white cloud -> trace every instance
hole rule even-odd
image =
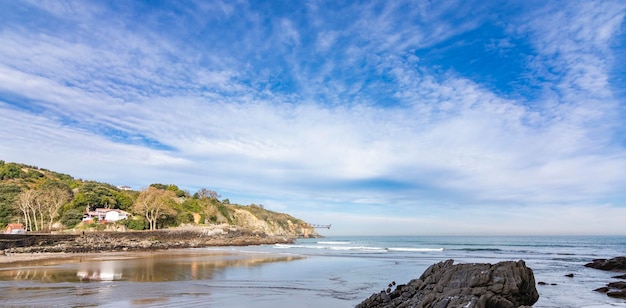
[[[336,41],[337,41],[339,34],[337,31],[326,31],[318,34],[317,41],[317,51],[320,52],[324,52],[331,48]]]
[[[620,103],[610,90],[611,44],[624,18],[624,5],[610,2],[533,11],[516,33],[527,33],[537,53],[529,64],[542,88],[536,101],[500,97],[481,84],[455,74],[424,66],[412,53],[417,48],[426,48],[478,27],[485,16],[481,10],[469,17],[448,15],[454,6],[448,2],[429,7],[416,7],[406,4],[357,5],[351,24],[324,28],[324,11],[311,12],[317,30],[306,29],[286,15],[267,28],[276,32],[262,35],[264,29],[252,29],[231,43],[245,50],[212,50],[209,43],[168,36],[150,28],[135,27],[121,15],[113,22],[82,18],[90,33],[39,33],[25,25],[0,27],[0,59],[0,93],[8,94],[0,106],[4,119],[0,128],[0,159],[23,162],[87,178],[140,187],[156,182],[174,183],[187,188],[208,187],[221,189],[250,202],[266,200],[273,206],[324,222],[335,216],[345,227],[339,232],[350,233],[347,226],[365,232],[371,224],[382,227],[391,221],[396,225],[389,233],[455,233],[524,232],[528,218],[539,220],[537,233],[576,232],[570,228],[586,215],[585,233],[619,226],[614,215],[622,214],[620,189],[626,184],[626,151],[611,139],[620,120],[615,114]],[[216,20],[235,18],[235,7],[216,4],[201,10]],[[271,80],[279,75],[295,82],[286,90],[272,90]],[[246,22],[260,28],[259,13],[243,7]],[[51,4],[46,9],[62,19],[65,11],[79,9]],[[543,217],[557,218],[560,212],[567,212],[558,224],[551,226]],[[90,9],[94,16],[111,15],[100,8]],[[322,52],[324,61],[309,58],[314,51]],[[224,42],[209,42],[225,47],[231,38],[224,36]],[[615,200],[615,206],[598,206],[606,200]],[[496,43],[516,48],[503,39]],[[392,81],[371,80],[384,76]],[[463,217],[476,217],[476,221],[465,221]]]
[[[355,213],[351,211],[335,212],[314,211],[306,212],[295,210],[298,215],[318,224],[332,224],[331,229],[321,229],[316,231],[327,236],[371,234],[371,230],[376,230],[376,235],[405,235],[409,234],[430,235],[565,235],[569,234],[584,235],[623,235],[626,229],[621,219],[626,213],[626,209],[607,205],[587,204],[576,206],[551,205],[523,207],[505,205],[486,207],[467,206],[463,207],[447,208],[423,206],[417,210],[407,210],[400,208],[394,208],[387,211],[368,214]]]

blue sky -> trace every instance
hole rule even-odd
[[[253,1],[75,1],[37,1],[0,1],[0,159],[36,165],[82,178],[141,188],[153,183],[173,183],[192,192],[202,187],[216,190],[224,197],[241,204],[259,203],[317,224],[334,224],[324,235],[543,234],[626,234],[626,47],[626,4],[622,1]]]

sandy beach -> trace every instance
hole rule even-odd
[[[8,253],[0,256],[0,269],[4,264],[11,263],[27,263],[32,261],[47,260],[57,260],[65,262],[72,259],[95,260],[110,260],[130,258],[140,258],[143,256],[162,253],[167,254],[175,254],[177,250],[163,250],[161,251],[126,252],[110,252],[76,253],[66,253],[62,252],[56,253]]]
[[[75,306],[89,305],[122,307],[149,304],[156,300],[165,303],[186,303],[195,306],[205,304],[207,300],[222,300],[225,295],[229,300],[237,291],[219,292],[221,277],[235,273],[237,275],[265,269],[269,266],[299,260],[304,257],[288,254],[231,250],[227,248],[187,248],[162,250],[94,253],[29,253],[9,254],[0,256],[0,283],[4,291],[0,296],[0,301],[11,306],[24,306],[43,307],[53,303],[70,303]],[[287,272],[280,270],[275,272],[283,276]],[[115,296],[109,295],[111,288],[115,289]],[[240,290],[236,285],[232,290]]]
[[[69,255],[73,256],[78,254],[54,253],[12,253],[10,254],[6,254],[0,255],[0,264],[12,263],[17,262],[24,262],[45,259],[63,258]],[[80,254],[83,255],[93,255],[91,254]]]
[[[381,291],[392,281],[402,284],[418,277],[431,265],[443,260],[454,259],[456,263],[494,263],[505,260],[524,260],[534,272],[536,280],[548,283],[537,287],[541,298],[533,307],[624,307],[624,302],[593,290],[615,280],[615,273],[588,268],[582,265],[600,256],[624,255],[624,239],[620,237],[330,237],[323,239],[302,239],[293,244],[212,247],[140,251],[127,251],[84,253],[25,253],[0,255],[0,285],[3,289],[0,302],[8,306],[50,307],[50,303],[62,303],[66,306],[119,307],[156,306],[181,307],[326,307],[331,308],[353,307],[373,294]]]
[[[160,258],[170,258],[191,257],[195,258],[204,257],[211,257],[215,259],[225,258],[230,259],[248,259],[250,256],[233,251],[219,250],[220,249],[212,250],[188,248],[182,249],[174,249],[141,251],[123,251],[101,252],[79,253],[8,253],[0,256],[0,269],[5,268],[7,265],[12,267],[17,264],[22,265],[37,265],[43,262],[47,265],[57,263],[87,262],[90,261],[108,261],[129,259]]]

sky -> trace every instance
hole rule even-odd
[[[89,1],[35,0],[31,1],[0,1],[0,160],[30,164],[81,178],[141,189],[153,183],[175,184],[192,193],[203,187],[214,190],[235,204],[263,204],[266,209],[287,213],[315,224],[332,224],[331,230],[317,230],[324,235],[497,235],[626,234],[626,1],[425,1]]]

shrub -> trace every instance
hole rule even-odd
[[[71,209],[71,210],[66,211],[61,218],[61,222],[64,226],[68,228],[72,228],[82,221],[83,215],[84,214],[80,211],[75,209]]]
[[[126,219],[121,222],[124,225],[129,229],[136,230],[145,230],[147,226],[147,222],[142,218],[139,218],[135,219]]]

